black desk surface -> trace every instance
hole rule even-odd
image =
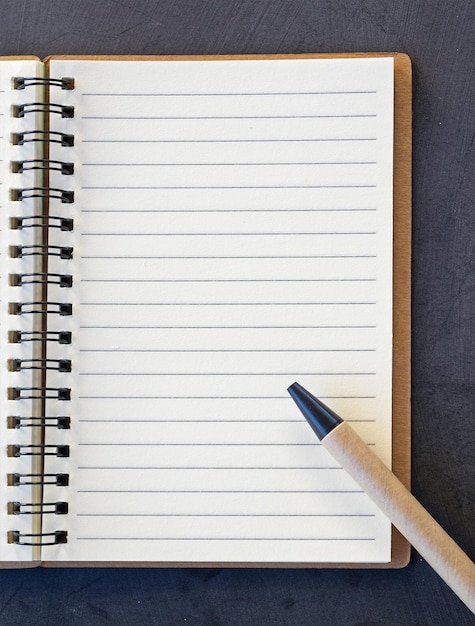
[[[180,0],[3,0],[0,4],[0,55],[101,54],[190,54],[396,51],[408,53],[413,60],[414,82],[413,298],[413,464],[413,492],[469,555],[475,560],[475,255],[475,177],[473,152],[475,135],[475,2],[469,0]],[[415,551],[408,567],[398,571],[330,570],[41,569],[0,572],[0,622],[4,624],[100,624],[279,625],[475,625],[475,618]]]

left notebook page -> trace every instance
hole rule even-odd
[[[34,303],[41,299],[41,288],[31,275],[41,272],[40,238],[43,228],[36,227],[41,213],[41,198],[34,197],[34,189],[42,186],[41,170],[28,168],[35,165],[36,160],[42,158],[42,142],[30,140],[38,136],[31,132],[42,128],[41,113],[37,110],[42,99],[43,86],[35,80],[25,82],[14,80],[18,78],[36,79],[43,76],[43,64],[35,59],[5,58],[0,61],[0,327],[2,360],[0,370],[0,435],[2,446],[0,457],[0,566],[9,567],[22,566],[39,558],[38,549],[28,544],[38,543],[41,520],[34,510],[40,508],[41,492],[40,460],[39,429],[35,425],[41,415],[39,400],[33,397],[41,385],[40,370],[35,369],[36,359],[41,358],[41,336],[33,334],[41,328],[41,314],[33,314]]]

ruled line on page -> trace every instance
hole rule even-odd
[[[133,185],[129,186],[106,185],[100,186],[83,186],[82,190],[117,190],[115,191],[127,190],[197,190],[201,189],[206,190],[210,190],[214,189],[219,190],[256,189],[290,189],[367,189],[376,188],[377,184],[333,185],[279,185],[274,185],[160,185],[138,186]]]
[[[213,419],[190,419],[174,418],[173,420],[156,418],[152,419],[135,418],[133,419],[124,419],[80,418],[77,422],[92,423],[159,423],[163,424],[188,423],[198,424],[203,423],[221,423],[221,420]],[[250,418],[248,419],[226,419],[226,423],[253,424],[267,423],[272,424],[292,423],[300,424],[302,420],[296,419],[268,419]],[[376,419],[348,419],[344,421],[351,423],[375,423]],[[342,397],[333,397],[329,399],[350,399],[354,400],[361,399],[368,399],[368,396],[357,396],[351,397],[346,396]]]
[[[286,120],[320,119],[362,118],[376,118],[376,114],[342,114],[340,115],[332,114],[326,115],[266,115],[262,116],[254,115],[232,116],[157,116],[153,115],[145,116],[82,116],[82,120],[119,120],[124,121],[141,120],[165,120],[163,121],[177,120],[181,121],[188,120],[196,121],[197,120],[244,120],[248,119],[253,120]]]
[[[83,400],[90,399],[99,400],[124,399],[135,400],[182,400],[230,400],[234,401],[249,400],[281,400],[288,399],[283,395],[207,395],[191,395],[187,394],[179,395],[148,395],[144,394],[138,395],[109,395],[102,393],[98,395],[78,395],[78,399]],[[353,396],[336,396],[332,398],[354,399]],[[374,397],[372,396],[360,396],[363,398]]]
[[[139,302],[135,301],[129,302],[83,302],[79,303],[83,306],[137,306],[141,307],[150,306],[162,307],[167,306],[175,307],[179,306],[184,307],[200,306],[230,307],[253,306],[251,307],[262,306],[341,306],[355,305],[372,306],[377,304],[376,301],[356,301],[324,302],[260,302],[256,301],[250,302],[216,302],[212,301],[206,302]]]
[[[103,489],[80,489],[77,493],[135,493],[139,494],[162,493],[210,493],[214,494],[221,493],[273,493],[296,494],[310,493],[315,494],[363,494],[364,490],[354,489],[327,490],[319,489],[301,489],[297,490],[293,489],[282,489],[268,490],[264,491],[260,490],[253,491],[231,490],[194,490],[196,491],[177,489],[170,490],[128,489],[111,489],[107,490]]]
[[[272,236],[289,236],[293,237],[302,236],[358,236],[377,235],[376,231],[334,231],[294,232],[290,231],[264,232],[216,232],[212,231],[206,232],[198,232],[194,231],[186,232],[143,232],[139,231],[135,232],[88,232],[86,231],[82,233],[82,237],[93,236],[130,236],[134,237],[141,236],[149,236],[164,237],[171,236],[175,237],[182,236],[192,236],[196,237],[207,236],[213,237],[214,236]]]
[[[205,536],[190,537],[172,536],[151,537],[133,536],[78,536],[74,539],[78,541],[100,541],[104,542],[109,541],[152,541],[205,542],[228,542],[232,541],[243,542],[262,542],[266,541],[273,542],[281,541],[282,542],[292,542],[303,541],[311,542],[326,541],[324,542],[332,541],[336,542],[340,541],[349,542],[375,541],[375,537],[298,537],[294,536],[280,537],[235,537],[231,536],[227,537]]]
[[[100,376],[117,377],[125,376],[130,377],[136,376],[141,377],[176,376],[222,376],[231,377],[246,376],[261,377],[268,376],[272,377],[283,376],[349,376],[375,376],[377,372],[298,372],[251,372],[208,371],[202,372],[172,372],[167,370],[162,372],[139,371],[117,372],[98,371],[94,372],[78,372],[78,376],[92,376],[96,377]]]
[[[91,465],[87,466],[78,466],[78,470],[86,470],[93,471],[100,469],[105,471],[124,470],[132,470],[137,471],[148,470],[152,471],[163,470],[169,472],[179,471],[187,472],[199,470],[208,471],[214,471],[218,468],[220,471],[245,472],[249,472],[255,470],[266,470],[270,472],[274,472],[279,470],[292,471],[302,471],[327,470],[344,471],[341,467],[333,466],[285,466],[281,465],[277,466],[253,466],[241,467],[216,465],[210,466],[173,466],[169,465],[165,466],[146,466],[142,465],[138,466],[118,465],[113,466],[99,465]],[[261,493],[262,490],[246,490],[247,492]],[[265,492],[269,492],[266,488]]]
[[[98,446],[123,447],[134,446],[151,446],[156,447],[167,446],[180,446],[187,447],[191,446],[222,447],[246,447],[250,446],[267,447],[314,447],[316,442],[308,443],[292,443],[280,442],[276,443],[262,442],[251,442],[249,441],[240,443],[232,442],[223,442],[221,441],[217,443],[211,442],[168,442],[129,442],[125,443],[119,442],[96,443],[88,442],[79,442],[78,445],[87,447]]]
[[[189,284],[202,283],[289,283],[321,283],[356,282],[375,282],[376,278],[340,278],[336,279],[296,279],[292,280],[288,279],[81,279],[85,283],[126,283],[148,283],[152,284],[157,283],[185,283]],[[131,258],[129,257],[120,257],[123,258]]]
[[[317,348],[303,349],[290,349],[286,348],[264,349],[235,349],[231,348],[221,349],[194,349],[190,348],[178,349],[138,349],[102,348],[98,349],[88,348],[81,348],[79,352],[118,353],[195,353],[284,353],[292,352],[299,353],[329,353],[347,353],[376,352],[376,348],[366,348],[358,349],[352,348],[334,349],[330,348],[326,349]]]
[[[106,255],[82,255],[82,259],[172,259],[338,259],[342,258],[349,259],[375,259],[376,255],[367,254],[361,255],[271,255],[211,255],[209,254],[203,255],[127,255],[123,254],[119,255]]]
[[[255,167],[259,166],[268,167],[301,166],[333,166],[342,165],[346,166],[351,165],[376,165],[378,161],[314,161],[298,162],[294,161],[288,162],[242,162],[237,161],[233,162],[177,162],[173,163],[167,162],[142,162],[138,163],[134,162],[95,162],[91,163],[87,162],[81,163],[81,167],[200,167],[204,166],[215,167]]]
[[[188,512],[190,513],[140,513],[140,517],[165,518],[176,518],[185,517],[191,520],[194,518],[247,518],[252,517],[275,518],[299,518],[303,517],[316,518],[349,518],[362,518],[360,517],[374,518],[375,514],[356,514],[346,513],[332,514],[310,513],[289,514],[283,513],[254,513],[250,514],[234,513],[215,513],[203,514]],[[77,517],[136,517],[135,513],[79,513]]]
[[[287,143],[291,142],[300,143],[329,142],[376,142],[378,137],[330,137],[298,138],[267,138],[245,139],[240,138],[222,139],[165,139],[161,138],[157,139],[117,139],[83,139],[81,143],[113,143],[136,144],[154,144],[159,143],[172,144],[176,143],[181,144],[185,143],[196,144],[242,143],[244,144],[251,143]]]
[[[145,329],[149,330],[154,329],[209,329],[213,330],[222,329],[272,329],[276,330],[289,329],[375,329],[377,325],[138,325],[114,325],[80,325],[79,328],[84,329],[113,329],[117,330],[128,329],[130,330]]]
[[[196,446],[209,447],[265,447],[269,448],[274,447],[307,447],[314,448],[317,444],[316,442],[306,443],[297,443],[277,442],[277,443],[245,441],[240,443],[232,442],[225,442],[221,441],[216,443],[212,442],[178,442],[168,441],[166,442],[114,442],[101,443],[87,442],[79,442],[77,445],[87,447],[99,446],[120,447],[141,447],[145,446],[156,447],[166,447],[170,446],[179,447],[192,447]],[[368,447],[375,444],[367,443]]]
[[[142,213],[177,213],[181,214],[186,213],[244,213],[248,214],[259,213],[293,213],[338,212],[375,212],[378,210],[374,207],[367,207],[363,208],[357,207],[325,208],[285,208],[281,209],[277,208],[251,208],[247,209],[243,208],[226,208],[216,209],[184,208],[182,207],[174,209],[167,208],[145,209],[139,207],[131,209],[123,209],[105,208],[101,207],[96,209],[86,208],[82,209],[82,213],[115,213],[136,215]]]
[[[182,97],[186,98],[191,97],[212,97],[221,96],[225,97],[248,96],[269,96],[273,97],[278,96],[296,96],[300,97],[304,96],[323,95],[373,95],[377,93],[377,90],[335,90],[329,91],[262,91],[242,92],[238,91],[230,92],[197,92],[141,92],[137,93],[123,92],[116,93],[106,92],[82,93],[81,95],[87,97],[140,97]]]

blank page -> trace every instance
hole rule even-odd
[[[71,458],[47,460],[51,472],[69,463],[70,487],[58,488],[71,505],[63,524],[68,530],[68,543],[51,549],[43,558],[74,561],[235,562],[387,562],[390,558],[390,524],[321,446],[285,390],[297,380],[348,420],[389,466],[391,455],[393,58],[337,59],[223,60],[52,60],[51,76],[74,76],[76,89],[63,95],[75,108],[74,120],[53,119],[51,128],[75,134],[74,148],[54,148],[52,158],[75,161],[74,176],[55,175],[52,185],[75,189],[75,203],[56,210],[75,219],[73,232],[53,232],[52,242],[74,247],[73,260],[56,260],[54,270],[74,275],[72,289],[55,288],[58,296],[73,303],[73,316],[51,320],[59,328],[72,330],[72,346],[52,346],[59,356],[72,359],[72,374],[52,372],[51,385],[71,387],[71,399],[58,409],[71,415],[71,431],[47,435],[71,443]],[[60,520],[47,516],[44,530],[58,527]]]

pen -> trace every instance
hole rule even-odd
[[[475,565],[398,479],[370,449],[367,445],[346,422],[299,384],[295,383],[288,388],[289,393],[323,445],[335,459],[352,477],[396,527],[468,607],[475,614]]]

